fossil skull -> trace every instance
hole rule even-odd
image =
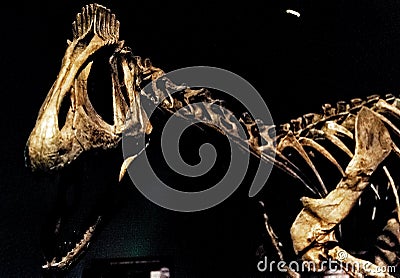
[[[162,72],[156,68],[152,67],[148,60],[143,61],[139,58],[134,57],[130,49],[123,46],[124,41],[119,41],[119,22],[109,9],[97,4],[92,4],[84,7],[73,23],[73,40],[68,42],[68,46],[62,61],[61,69],[41,108],[34,128],[31,133],[27,142],[26,154],[27,164],[34,170],[38,169],[51,170],[61,168],[73,161],[84,151],[96,148],[106,149],[115,147],[119,142],[126,125],[126,114],[130,113],[129,125],[139,134],[151,132],[151,126],[143,109],[140,102],[140,81],[147,75],[153,75]],[[109,60],[111,69],[112,82],[113,114],[114,123],[112,125],[103,120],[101,116],[96,112],[89,99],[88,92],[88,78],[97,52],[103,48],[111,48],[112,54]],[[59,126],[58,121],[61,104],[65,98],[70,98],[70,106],[63,126]]]
[[[108,149],[116,147],[119,143],[125,130],[129,130],[129,136],[142,136],[151,132],[152,127],[140,102],[141,82],[148,79],[153,80],[164,74],[161,70],[152,66],[149,60],[133,56],[132,51],[119,40],[119,22],[109,9],[97,4],[92,4],[84,7],[72,24],[73,38],[68,44],[59,73],[45,100],[40,109],[36,123],[28,139],[25,152],[26,164],[34,171],[38,170],[51,171],[59,170],[74,161],[81,153],[94,149]],[[96,111],[89,98],[88,91],[88,80],[92,67],[102,53],[110,53],[107,57],[110,66],[113,112],[113,124],[107,123]],[[88,245],[94,231],[102,217],[98,215],[96,221],[90,220],[84,225],[89,228],[81,234],[82,238],[65,253],[60,256],[54,254],[43,268],[67,269]],[[69,99],[70,103],[64,124],[59,126],[62,102]],[[57,214],[58,218],[54,234],[58,234],[60,223],[63,216]]]

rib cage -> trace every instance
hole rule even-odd
[[[201,120],[207,125],[213,128],[217,126],[224,128],[216,130],[225,135],[232,137],[245,148],[249,147],[252,153],[268,163],[273,162],[279,168],[303,182],[306,187],[313,193],[321,197],[326,195],[328,190],[318,168],[313,161],[316,152],[323,156],[343,176],[343,169],[353,156],[354,140],[354,128],[356,116],[362,107],[366,107],[372,110],[389,128],[393,134],[400,135],[400,131],[396,126],[396,119],[400,117],[400,99],[388,94],[383,97],[376,95],[371,95],[364,100],[359,98],[351,99],[349,103],[340,100],[334,108],[331,104],[323,104],[321,113],[309,113],[278,126],[271,135],[272,126],[265,125],[257,119],[253,119],[247,111],[233,112],[247,132],[247,142],[242,142],[237,133],[238,127],[221,112],[212,111],[207,104],[216,103],[225,108],[226,103],[221,96],[206,89],[195,90],[185,87],[179,87],[167,78],[163,76],[153,81],[152,92],[142,94],[167,112],[174,113],[183,107],[186,115]],[[155,98],[149,95],[162,94],[163,90],[157,87],[174,92],[179,88],[179,92],[173,95],[173,105],[169,102],[154,101]],[[300,156],[314,176],[305,176],[296,163],[290,157],[295,153]],[[195,111],[190,102],[201,102],[204,109]],[[219,122],[229,122],[231,128],[225,128]],[[167,95],[162,96],[156,95],[157,100],[167,99]],[[395,152],[399,148],[395,145]],[[275,151],[276,157],[272,158]]]
[[[149,61],[147,66],[142,65],[140,57],[134,57],[144,74],[143,80],[152,79],[151,92],[140,91],[143,96],[169,113],[174,113],[180,109],[184,111],[181,116],[194,117],[214,129],[218,126],[216,130],[226,136],[231,137],[244,148],[249,148],[253,154],[268,163],[272,163],[303,183],[312,193],[321,197],[326,195],[328,190],[318,168],[314,165],[313,158],[317,152],[323,157],[343,175],[343,169],[353,156],[355,124],[356,115],[362,107],[366,107],[372,110],[374,114],[388,126],[390,131],[396,136],[400,136],[400,130],[396,121],[400,120],[400,99],[391,94],[387,94],[383,97],[375,94],[364,99],[358,98],[351,99],[348,103],[344,101],[338,101],[335,107],[328,103],[323,105],[320,113],[308,113],[279,126],[271,133],[274,127],[265,124],[254,118],[246,111],[235,111],[230,115],[225,115],[223,111],[212,111],[209,104],[217,104],[224,108],[228,105],[223,96],[204,88],[195,90],[185,86],[177,85],[167,78],[161,70],[152,66]],[[298,154],[313,173],[314,177],[304,175],[297,164],[291,158],[294,152]],[[228,118],[235,115],[246,131],[247,139],[244,143],[238,134],[239,127]],[[201,108],[191,106],[192,102],[201,103]],[[398,156],[400,148],[394,145],[394,151]],[[221,125],[220,122],[228,122],[231,128]],[[177,92],[171,98],[171,92]],[[313,183],[313,179],[317,179],[317,184]]]
[[[324,181],[320,175],[318,170],[311,160],[311,151],[306,152],[305,147],[319,153],[324,157],[343,174],[343,167],[347,164],[335,157],[340,153],[349,159],[353,157],[354,139],[354,129],[356,116],[362,107],[367,107],[378,113],[387,120],[382,104],[385,103],[390,105],[397,110],[399,106],[399,101],[393,95],[389,94],[382,98],[378,95],[372,95],[363,100],[359,98],[351,99],[349,103],[342,101],[337,102],[336,107],[329,104],[322,105],[321,113],[309,113],[280,126],[276,140],[277,152],[282,153],[288,148],[294,149],[304,160],[313,171],[319,183],[324,196],[327,192]],[[326,142],[328,142],[336,148],[333,152],[326,149]]]
[[[217,131],[236,140],[244,148],[248,147],[254,155],[267,162],[271,162],[272,157],[271,152],[276,152],[275,165],[299,180],[314,194],[324,198],[332,188],[325,187],[325,182],[320,171],[314,162],[315,152],[320,154],[330,165],[337,168],[338,178],[344,175],[344,169],[353,156],[355,132],[355,121],[357,113],[364,107],[369,108],[389,129],[395,142],[396,137],[400,135],[397,122],[400,118],[400,98],[396,98],[392,94],[388,94],[383,97],[376,95],[372,95],[363,100],[359,98],[351,99],[349,103],[340,100],[335,107],[329,104],[323,104],[321,113],[309,113],[279,126],[275,134],[268,133],[272,126],[264,125],[250,116],[246,111],[240,114],[240,122],[247,132],[247,141],[243,142],[236,136],[238,128],[231,121],[232,129],[217,129]],[[219,123],[230,119],[222,117],[220,112],[215,113],[209,109],[207,103],[219,103],[223,106],[224,102],[207,89],[195,90],[185,88],[173,96],[172,107],[170,102],[158,103],[164,110],[173,113],[185,106],[187,114],[203,120],[206,125],[224,127]],[[377,241],[370,257],[379,266],[395,265],[400,262],[399,249],[400,251],[399,222],[398,217],[392,216],[388,221]],[[381,174],[376,184],[370,184],[370,189],[374,192],[376,200],[384,197],[387,202],[389,194],[396,195],[397,187],[392,191],[389,185],[393,178],[386,164],[379,168]],[[153,89],[162,83],[162,88],[176,90],[177,86],[162,76],[158,79],[154,80]],[[303,160],[302,167],[307,166],[314,177],[305,176],[300,169],[300,165],[290,158],[294,152]],[[201,111],[194,111],[190,102],[202,102],[203,107]],[[393,143],[394,152],[398,158],[399,155],[398,147]],[[371,218],[375,218],[376,206],[374,208]],[[332,178],[332,167],[329,172],[329,178]],[[396,207],[394,203],[388,205]],[[331,146],[329,151],[327,145]]]

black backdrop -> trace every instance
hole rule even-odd
[[[260,1],[230,2],[201,1],[176,3],[149,1],[98,1],[113,10],[121,22],[121,36],[137,55],[151,58],[154,64],[167,71],[187,66],[205,65],[227,69],[245,78],[262,94],[276,123],[281,123],[307,112],[320,111],[321,104],[374,94],[397,93],[399,88],[400,3],[396,1],[270,1],[262,5]],[[41,254],[40,249],[40,234],[49,206],[51,184],[31,185],[29,172],[24,166],[23,150],[41,104],[56,77],[66,45],[66,40],[71,37],[70,25],[81,6],[90,2],[84,1],[59,1],[46,3],[31,2],[27,3],[16,2],[2,8],[1,24],[2,33],[0,61],[1,65],[2,125],[0,201],[0,277],[40,277]],[[126,257],[156,255],[168,255],[174,259],[176,277],[211,277],[225,270],[232,277],[246,277],[255,266],[248,262],[257,240],[251,230],[253,226],[253,203],[246,196],[246,190],[240,191],[218,207],[200,213],[184,214],[167,211],[149,202],[132,187],[126,189],[126,198],[119,212],[98,237],[85,257],[71,273],[70,277],[79,277],[86,262],[94,258]],[[277,178],[269,186],[280,187],[283,192],[291,192],[290,179],[281,180]],[[298,193],[294,193],[295,198],[289,202],[282,197],[271,197],[285,206],[300,207],[297,197]],[[290,216],[282,215],[274,221],[289,224],[297,212]],[[284,13],[289,8],[300,11],[300,18]]]

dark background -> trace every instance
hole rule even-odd
[[[137,55],[150,58],[156,66],[168,71],[187,66],[207,65],[229,70],[248,80],[262,95],[269,108],[275,123],[281,123],[308,112],[319,112],[322,104],[375,94],[398,93],[399,88],[400,2],[394,1],[268,1],[262,5],[260,1],[230,2],[202,1],[175,3],[148,1],[98,1],[112,9],[121,22],[120,38],[125,40]],[[51,184],[32,184],[29,170],[24,167],[24,147],[41,105],[57,74],[66,46],[66,40],[72,37],[70,28],[76,14],[87,1],[58,1],[45,3],[37,2],[22,3],[16,2],[2,8],[1,25],[2,34],[0,59],[2,83],[1,122],[2,134],[0,178],[0,277],[39,277],[42,260],[40,241],[43,223],[49,210]],[[230,277],[249,277],[255,266],[250,263],[258,241],[257,234],[251,229],[257,226],[257,217],[253,217],[256,207],[246,195],[246,189],[240,190],[221,205],[203,212],[186,214],[167,211],[149,202],[132,186],[126,188],[124,201],[115,217],[100,233],[84,258],[70,273],[70,277],[79,277],[86,263],[95,258],[150,256],[169,256],[173,261],[176,277],[213,277],[225,271]],[[277,207],[273,219],[277,226],[289,227],[300,207],[296,182],[275,173],[268,186],[278,188],[277,196],[264,189],[260,198],[283,207],[291,207],[291,215],[287,215]],[[300,19],[284,12],[288,8],[300,11]],[[293,193],[291,198],[285,198],[282,193]]]

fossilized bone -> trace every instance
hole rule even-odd
[[[177,85],[167,78],[162,70],[153,66],[148,59],[133,56],[132,51],[119,40],[119,23],[109,9],[96,4],[84,6],[73,23],[73,39],[67,47],[60,71],[40,110],[35,126],[28,139],[26,155],[29,166],[34,170],[55,171],[71,163],[83,152],[92,149],[108,149],[116,147],[120,143],[123,133],[128,131],[130,136],[136,137],[152,133],[152,125],[140,103],[143,98],[156,104],[159,108],[172,114],[181,109],[181,116],[194,117],[211,127],[219,126],[216,131],[230,137],[239,145],[264,161],[272,163],[305,184],[312,194],[320,199],[302,198],[304,207],[293,224],[291,231],[295,251],[305,259],[319,263],[328,258],[338,259],[339,252],[343,251],[336,243],[334,230],[349,213],[366,187],[371,185],[369,180],[391,151],[400,155],[399,149],[389,136],[389,131],[400,136],[400,131],[388,115],[400,117],[400,100],[389,95],[384,99],[374,95],[366,100],[354,99],[348,104],[340,101],[335,108],[330,105],[323,105],[323,113],[307,114],[279,127],[276,134],[270,134],[272,126],[267,126],[245,113],[240,116],[240,122],[247,132],[247,139],[243,140],[238,134],[238,128],[226,113],[211,108],[211,104],[217,103],[222,106],[224,101],[207,89],[192,89],[182,85]],[[87,81],[97,52],[104,48],[111,49],[110,63],[114,116],[112,125],[105,122],[93,108],[87,94]],[[339,170],[342,176],[335,189],[329,192],[311,156],[315,152],[319,153]],[[88,244],[98,222],[89,228],[75,248],[63,257],[47,263],[46,268],[67,268]],[[298,153],[315,175],[318,185],[310,181],[290,159],[285,153],[289,149]],[[356,271],[346,269],[351,275],[366,274],[377,277],[386,277],[389,273],[379,273],[375,264],[368,264],[369,268]],[[68,96],[71,102],[64,126],[58,127],[58,119],[62,100]],[[339,163],[331,151],[324,147],[321,141],[330,143],[349,157],[351,162]],[[390,257],[390,264],[399,262],[398,252],[382,249],[384,256],[377,256],[376,263],[380,265],[386,265],[385,257]],[[385,229],[399,238],[398,219],[392,218]],[[120,180],[135,156],[135,155],[122,162]],[[353,155],[352,147],[344,143],[344,136],[356,143]],[[351,264],[365,262],[350,255],[346,258]],[[385,182],[395,186],[389,171],[385,167],[388,178]],[[143,90],[145,82],[151,82],[152,92]],[[266,228],[272,236],[270,225],[266,218]],[[192,102],[201,102],[201,106],[191,106]],[[383,235],[379,240],[386,241]]]
[[[49,170],[53,171],[64,167],[76,159],[82,152],[97,148],[108,149],[117,146],[122,136],[126,119],[127,112],[131,111],[135,116],[129,123],[134,130],[141,134],[141,131],[150,132],[151,126],[141,107],[138,87],[142,79],[151,78],[156,78],[161,71],[151,66],[147,60],[143,61],[138,58],[133,57],[129,49],[123,46],[123,42],[119,40],[119,23],[114,14],[104,7],[93,3],[84,7],[73,23],[73,40],[68,42],[68,47],[65,53],[60,71],[40,110],[35,126],[28,139],[26,152],[27,164],[34,170]],[[105,47],[112,48],[114,54],[110,59],[110,66],[112,70],[114,121],[113,125],[106,123],[95,111],[88,97],[87,88],[87,81],[96,52]],[[86,248],[101,217],[98,217],[97,221],[82,235],[82,239],[73,249],[58,260],[55,258],[44,267],[54,267],[62,269],[68,267],[81,252]],[[58,120],[61,103],[64,98],[70,98],[71,102],[66,118],[64,126],[58,127]],[[124,99],[123,93],[127,95],[127,100]],[[122,84],[124,84],[124,92],[122,92]],[[123,76],[118,75],[122,72]]]
[[[368,108],[362,108],[358,114],[356,120],[356,146],[355,155],[347,167],[343,177],[335,189],[330,192],[325,198],[319,199],[302,198],[304,208],[300,213],[293,224],[291,232],[294,248],[297,253],[303,253],[303,259],[316,262],[321,263],[321,256],[327,257],[332,256],[334,260],[339,260],[336,249],[327,247],[329,242],[335,242],[334,229],[348,214],[359,198],[363,191],[369,185],[369,178],[379,165],[389,154],[391,150],[392,141],[387,130],[381,121]],[[370,267],[360,267],[360,272],[365,275],[375,273],[377,277],[381,275],[374,267],[374,265],[367,265]]]

